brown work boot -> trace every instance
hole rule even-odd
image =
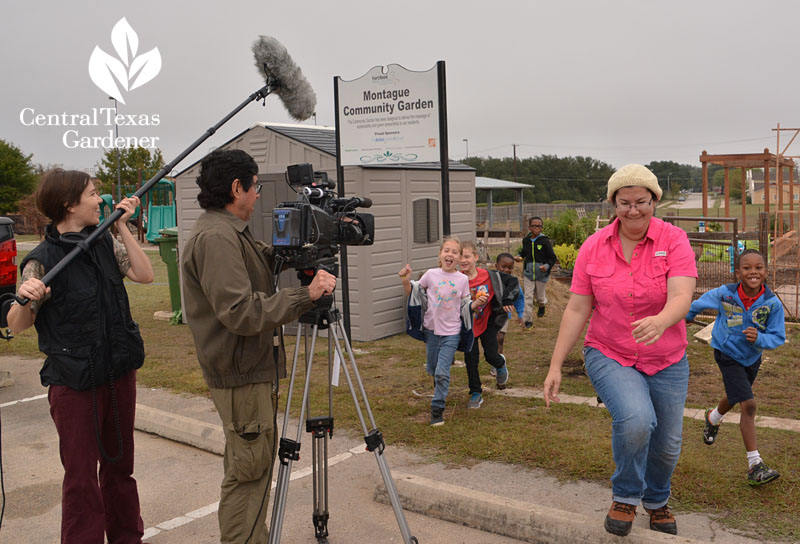
[[[676,521],[667,504],[657,509],[653,510],[645,508],[645,510],[650,514],[650,529],[656,531],[669,534],[677,535],[677,528]]]
[[[620,536],[626,536],[630,533],[636,512],[636,505],[632,505],[613,501],[610,509],[605,519],[604,527],[607,532]]]

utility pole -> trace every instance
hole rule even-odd
[[[512,144],[513,148],[513,168],[514,182],[518,181],[517,180],[517,163],[516,148],[518,144]]]

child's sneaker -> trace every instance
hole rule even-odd
[[[532,330],[533,326],[533,323],[528,321],[526,322],[524,322],[524,329],[528,331]]]
[[[431,407],[431,415],[430,426],[440,426],[444,425],[443,413],[443,409],[439,408]]]
[[[537,313],[537,317],[541,318],[542,317],[545,315],[545,306],[539,306]]]
[[[503,390],[507,388],[507,385],[509,374],[506,363],[504,366],[497,369],[496,380],[497,385],[498,389]],[[505,363],[506,358],[503,354],[500,354]]]
[[[703,440],[705,444],[710,445],[714,443],[719,429],[719,425],[712,425],[709,420],[709,415],[712,410],[708,408],[705,412],[704,419]]]
[[[776,470],[768,468],[762,461],[751,468],[748,473],[748,483],[752,486],[759,486],[773,481],[779,478],[779,474]]]
[[[481,393],[475,392],[471,394],[467,407],[473,409],[477,409],[481,406],[483,401]]]

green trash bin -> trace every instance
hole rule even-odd
[[[160,237],[154,240],[159,246],[159,252],[163,262],[167,265],[168,279],[171,304],[174,316],[178,316],[181,309],[180,283],[178,269],[178,231],[177,227],[172,227],[159,230]],[[179,318],[177,321],[182,322]]]

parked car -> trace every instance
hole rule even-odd
[[[17,266],[16,262],[17,250],[13,227],[14,223],[10,218],[4,217],[0,217],[0,299],[6,294],[12,295],[16,292],[17,274]]]
[[[684,202],[686,200],[685,196],[680,196],[678,199],[679,202]]]

